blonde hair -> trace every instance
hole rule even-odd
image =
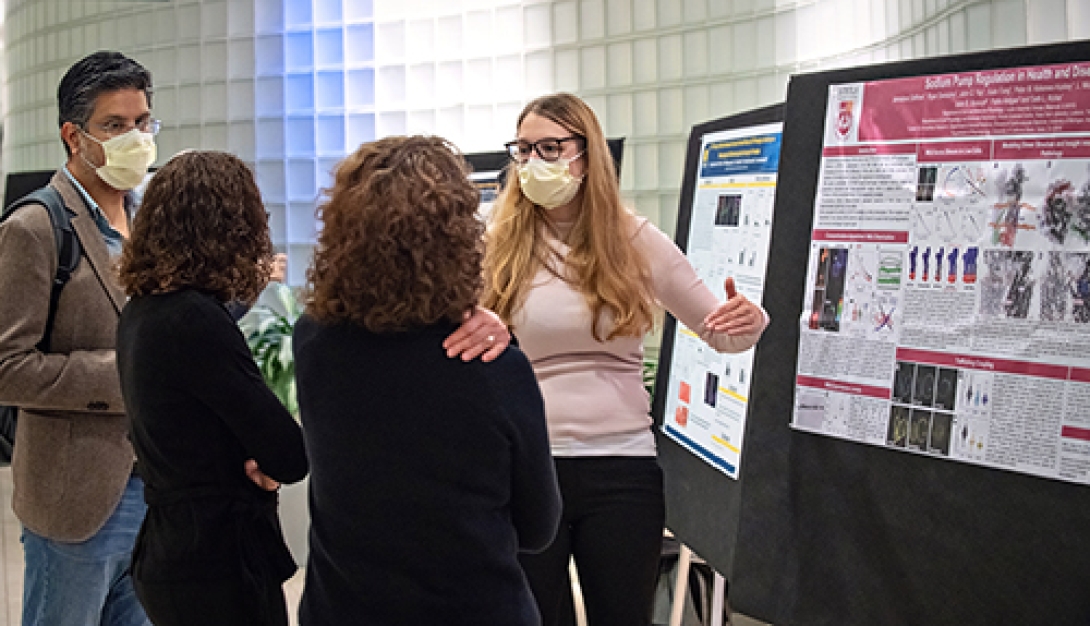
[[[604,312],[613,319],[606,340],[621,336],[640,336],[650,330],[654,321],[655,304],[647,261],[631,242],[635,232],[633,214],[622,205],[615,167],[598,120],[588,105],[574,95],[561,93],[539,98],[529,103],[518,117],[518,127],[530,113],[549,119],[584,139],[586,167],[581,189],[577,199],[581,206],[567,242],[570,250],[556,273],[582,293],[592,313],[592,334],[596,340],[603,341],[599,323]],[[484,306],[493,310],[508,324],[524,303],[534,278],[541,267],[555,267],[551,263],[555,253],[544,236],[549,225],[544,210],[528,199],[521,190],[516,166],[513,162],[508,168],[506,185],[493,209],[486,245]]]

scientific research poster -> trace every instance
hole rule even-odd
[[[908,452],[1090,485],[1090,61],[938,75],[830,86],[800,338],[794,428]]]
[[[721,298],[725,298],[724,281],[733,276],[738,292],[755,302],[761,303],[769,248],[782,129],[782,122],[706,134],[701,140],[701,156],[693,196],[687,253],[700,278]],[[753,362],[753,349],[739,354],[719,354],[708,347],[694,332],[678,323],[676,327],[662,430],[672,439],[732,478],[738,477]]]

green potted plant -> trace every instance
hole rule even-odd
[[[653,356],[645,355],[643,359],[642,376],[643,384],[649,395],[653,401],[657,373],[658,361],[657,356]]]
[[[291,413],[298,418],[298,406],[294,373],[294,362],[292,348],[292,334],[295,323],[301,312],[299,305],[290,287],[281,283],[273,282],[259,300],[239,322],[251,351],[267,384]]]
[[[291,335],[302,309],[291,288],[275,280],[269,284],[256,303],[238,322],[266,384],[294,416],[299,420],[299,402],[295,394],[295,361],[291,348]],[[307,479],[294,484],[284,485],[280,493],[280,521],[283,533],[296,563],[306,563],[307,546],[306,533],[311,521],[306,506]]]
[[[272,282],[239,324],[265,381],[289,411],[298,419],[299,413],[294,372],[295,368],[292,347],[293,326],[301,313],[301,308],[291,288],[279,282]],[[280,493],[280,514],[283,533],[297,563],[305,563],[308,551],[307,533],[309,526],[309,515],[307,507],[307,479],[298,483],[284,486]]]

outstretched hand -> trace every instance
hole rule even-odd
[[[724,284],[727,300],[706,316],[704,323],[705,331],[725,333],[731,335],[743,335],[761,332],[765,325],[765,317],[761,308],[750,301],[744,295],[738,294],[733,277],[727,277]]]
[[[459,357],[464,361],[471,361],[479,356],[483,362],[490,362],[502,354],[510,342],[510,332],[499,316],[490,310],[479,307],[475,307],[464,315],[462,324],[449,336],[444,341],[442,345],[449,358]]]
[[[260,470],[256,460],[250,459],[245,462],[244,467],[247,477],[259,487],[267,491],[275,491],[279,489],[280,483],[269,477]]]

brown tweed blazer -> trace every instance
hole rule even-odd
[[[116,327],[125,299],[105,242],[82,198],[63,171],[56,172],[51,182],[61,193],[82,248],[83,259],[60,295],[48,354],[37,350],[46,322],[51,285],[58,262],[56,243],[45,207],[24,206],[0,225],[0,403],[20,407],[13,464],[13,509],[24,526],[38,534],[58,541],[83,541],[94,535],[117,507],[132,469],[134,459],[115,361]]]

